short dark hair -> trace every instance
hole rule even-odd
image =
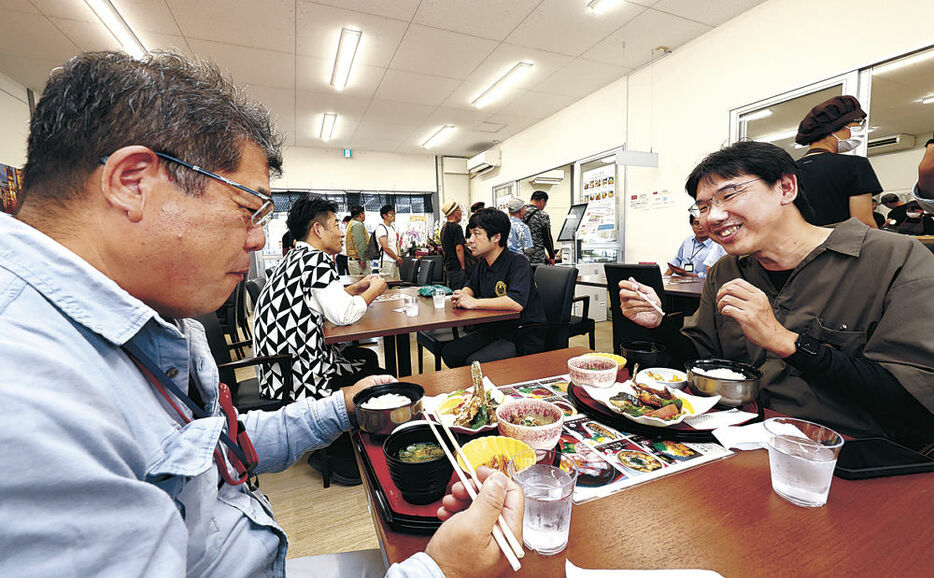
[[[354,218],[365,212],[364,207],[358,205],[350,207],[350,218]]]
[[[380,216],[383,217],[390,212],[394,212],[395,211],[394,206],[390,204],[385,204],[387,205],[383,205],[380,209]]]
[[[891,193],[887,193],[881,197],[880,201],[882,204],[899,203],[900,199],[897,194]]]
[[[751,141],[739,141],[706,156],[693,170],[687,179],[685,187],[688,194],[696,199],[698,186],[702,180],[710,183],[716,177],[726,179],[746,174],[755,176],[770,184],[776,183],[785,175],[798,176],[799,172],[796,163],[786,151],[770,143]],[[799,180],[797,196],[793,202],[805,220],[810,221],[813,215],[806,193]]]
[[[531,201],[536,201],[543,200],[547,202],[549,197],[545,191],[537,190],[532,193],[531,197]]]
[[[315,195],[309,195],[300,198],[294,202],[288,214],[287,225],[294,238],[302,241],[306,240],[313,223],[317,222],[329,227],[328,218],[329,214],[336,214],[338,209],[336,203]]]
[[[485,202],[481,201],[478,201],[471,205],[470,209],[471,213],[473,213],[485,207]]]
[[[689,224],[693,226],[694,222],[697,220],[695,216],[694,215],[689,213]]]
[[[499,246],[504,247],[506,246],[511,226],[509,217],[504,212],[494,208],[483,208],[475,212],[470,218],[467,226],[468,232],[478,228],[484,230],[489,238],[499,233],[500,235]]]
[[[169,52],[155,51],[138,60],[118,50],[80,54],[52,72],[31,120],[24,180],[24,198],[40,195],[63,206],[66,200],[77,197],[90,175],[100,165],[100,159],[125,146],[140,145],[171,155],[214,172],[234,171],[239,167],[242,148],[246,142],[253,142],[264,152],[272,175],[281,174],[281,139],[265,107],[251,101],[214,64]],[[165,163],[165,168],[172,182],[192,196],[200,195],[209,179],[174,163]]]
[[[349,215],[347,215],[342,219],[342,223],[346,224],[346,223],[350,221],[352,217]]]

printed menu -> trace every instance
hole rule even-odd
[[[588,203],[587,208],[577,232],[578,239],[584,242],[593,243],[606,243],[616,241],[616,204],[615,165],[607,165],[583,172],[583,190],[581,194],[581,202]]]
[[[508,398],[535,398],[554,403],[565,411],[564,430],[558,444],[559,450],[569,455],[579,468],[579,475],[573,498],[576,504],[607,496],[627,488],[706,463],[730,456],[734,453],[715,443],[678,442],[652,439],[618,430],[593,420],[578,412],[568,397],[569,376],[563,375],[500,387],[500,391]]]

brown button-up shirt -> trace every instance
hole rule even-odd
[[[734,278],[743,278],[767,294],[777,321],[791,331],[808,334],[843,351],[878,362],[894,376],[903,388],[934,413],[934,254],[910,237],[871,229],[854,218],[839,224],[827,239],[797,265],[783,287],[776,292],[760,263],[752,257],[727,255],[710,269],[697,312],[685,321],[683,332],[694,342],[700,358],[716,357],[749,363],[761,370],[760,399],[765,405],[781,413],[822,423],[852,436],[884,435],[876,415],[896,413],[900,410],[880,398],[878,410],[867,411],[846,396],[807,382],[795,368],[773,353],[755,345],[746,338],[738,322],[717,312],[716,295],[721,286]]]

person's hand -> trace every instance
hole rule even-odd
[[[496,576],[508,569],[508,564],[491,533],[497,517],[501,514],[521,544],[524,507],[524,496],[520,488],[500,472],[481,466],[476,473],[482,484],[477,500],[467,508],[470,499],[461,482],[454,483],[451,494],[445,496],[437,514],[444,522],[434,535],[425,550],[439,566],[448,578],[464,576]]]
[[[754,344],[777,354],[782,357],[786,357],[794,353],[797,334],[785,328],[775,318],[772,306],[764,292],[743,279],[734,279],[722,285],[716,296],[717,308],[720,313],[737,321],[748,339]]]
[[[387,288],[387,282],[379,275],[371,275],[366,278],[369,280],[369,289],[376,291],[378,295],[379,295],[385,292]]]
[[[397,256],[395,260],[396,262],[396,264],[401,266],[403,263],[403,258]]]
[[[458,307],[459,300],[466,294],[462,290],[459,289],[452,292],[452,307]]]
[[[454,292],[456,299],[452,296],[452,303],[454,307],[466,309],[476,309],[478,305],[477,299],[468,293],[459,290]]]
[[[340,389],[344,396],[345,406],[349,415],[352,415],[355,410],[355,406],[353,402],[353,397],[359,392],[372,386],[396,382],[397,380],[394,376],[388,375],[374,375],[361,379],[352,386]]]
[[[649,328],[658,327],[662,321],[662,315],[643,298],[637,291],[644,293],[661,308],[661,302],[653,288],[639,283],[631,277],[627,280],[619,281],[620,308],[624,316],[639,325]]]

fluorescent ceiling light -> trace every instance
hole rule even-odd
[[[340,37],[331,76],[330,85],[337,90],[341,90],[346,87],[349,76],[356,52],[362,35],[361,31],[344,27],[341,31]]]
[[[773,142],[790,138],[794,137],[797,133],[797,129],[789,129],[789,130],[768,134],[758,138],[754,140],[761,142]]]
[[[109,0],[85,0],[86,4],[90,7],[97,17],[128,54],[138,59],[142,58],[148,52],[140,41],[136,34]]]
[[[519,62],[497,80],[488,88],[472,101],[472,105],[477,108],[482,108],[500,96],[506,89],[514,84],[532,68],[533,64],[526,62]]]
[[[924,104],[929,104],[934,103],[934,95],[921,99],[921,103]]]
[[[615,5],[619,3],[619,0],[591,0],[587,3],[587,7],[592,13],[597,14],[604,12]]]
[[[326,113],[323,115],[319,138],[326,142],[332,138],[338,114],[334,113]]]
[[[879,66],[873,67],[872,72],[873,75],[888,73],[905,67],[914,65],[928,60],[934,57],[934,49],[930,49],[911,56],[886,63]]]
[[[604,164],[608,164],[615,163],[616,161],[616,157],[617,156],[613,155],[612,156],[606,157],[600,160]]]
[[[741,116],[741,120],[747,122],[764,119],[769,117],[773,115],[771,109],[766,108],[749,113]]]
[[[426,149],[430,148],[440,143],[448,137],[452,131],[456,128],[454,124],[447,123],[443,125],[427,139],[423,142],[421,146]]]

